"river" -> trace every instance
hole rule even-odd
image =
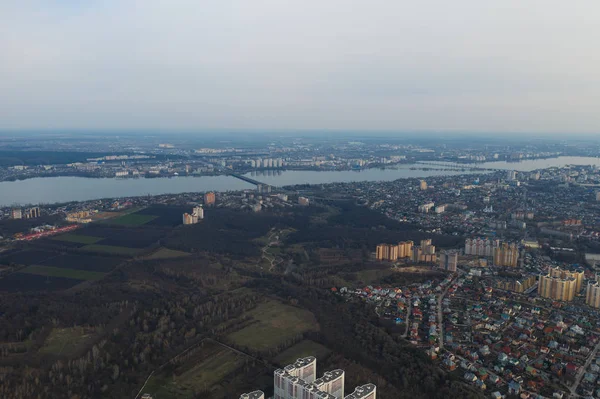
[[[172,178],[130,179],[106,178],[61,177],[36,178],[11,182],[0,182],[0,206],[52,203],[89,200],[103,198],[111,198],[202,191],[228,191],[254,188],[251,184],[230,176],[183,177]],[[411,170],[412,165],[401,165],[397,167],[384,169],[370,169],[354,171],[279,171],[252,172],[245,175],[270,185],[279,186],[298,184],[320,184],[338,182],[377,181],[390,181],[402,178],[424,178],[432,176],[465,174],[465,172],[446,170]],[[568,164],[587,165],[594,164],[600,166],[600,158],[576,157],[561,157],[549,159],[528,160],[517,163],[501,162],[490,162],[474,165],[479,167],[527,171],[554,166],[563,166]]]

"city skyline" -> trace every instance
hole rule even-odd
[[[321,3],[260,1],[247,8],[242,2],[201,4],[183,0],[175,2],[72,2],[50,3],[38,1],[0,5],[0,12],[6,15],[0,47],[7,61],[1,64],[0,130],[45,129],[145,129],[193,131],[230,129],[250,132],[256,130],[352,130],[396,132],[518,132],[594,134],[599,130],[600,120],[595,109],[600,90],[596,71],[600,65],[593,38],[598,36],[599,25],[588,3],[585,10],[559,1],[529,2],[527,7],[514,0],[485,5],[472,1],[389,4],[357,1],[350,6],[340,1]]]

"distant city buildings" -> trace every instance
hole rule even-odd
[[[183,224],[186,225],[196,224],[201,220],[204,218],[204,212],[203,207],[199,206],[193,208],[192,214],[186,213],[183,214]]]
[[[440,255],[439,262],[439,268],[451,272],[456,272],[458,264],[458,251],[442,251]]]
[[[32,208],[26,209],[24,213],[24,218],[27,219],[37,218],[41,216],[40,208],[38,207],[34,207]]]
[[[215,204],[215,193],[213,192],[209,192],[204,195],[204,205],[206,206],[210,206]]]
[[[302,206],[308,206],[310,203],[309,199],[301,196],[301,197],[298,198],[298,204]]]
[[[92,219],[91,217],[92,213],[92,211],[86,210],[84,211],[80,211],[67,213],[65,220],[69,222],[78,223],[91,223]]]
[[[569,271],[555,267],[550,269],[547,275],[540,275],[538,285],[538,295],[545,298],[563,301],[572,301],[577,293],[580,292],[583,282],[584,276],[583,271]]]
[[[420,190],[427,190],[428,188],[427,182],[423,180],[421,180],[420,183]]]
[[[421,205],[418,207],[418,211],[421,213],[427,213],[435,206],[434,202],[430,202]]]
[[[13,208],[11,211],[11,219],[22,219],[22,210],[19,208]]]

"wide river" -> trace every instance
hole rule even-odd
[[[149,179],[141,178],[135,179],[64,177],[36,178],[11,182],[0,182],[0,206],[66,202],[71,201],[80,201],[103,198],[111,198],[202,191],[228,191],[254,188],[251,184],[230,176],[204,176],[198,177],[153,178]],[[276,186],[299,184],[318,184],[338,182],[377,181],[390,181],[402,178],[423,178],[434,176],[463,174],[466,172],[439,170],[410,170],[411,165],[402,165],[398,168],[380,169],[370,169],[354,171],[272,171],[247,173],[247,176],[259,181]],[[600,158],[574,157],[560,157],[551,159],[529,160],[517,163],[499,162],[490,162],[476,165],[485,168],[510,169],[520,171],[526,171],[570,164],[583,165],[600,165]]]

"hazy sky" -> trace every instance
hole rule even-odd
[[[0,0],[0,129],[75,128],[102,129],[216,129],[308,129],[577,132],[600,133],[600,2],[596,0],[409,0],[47,0]]]

